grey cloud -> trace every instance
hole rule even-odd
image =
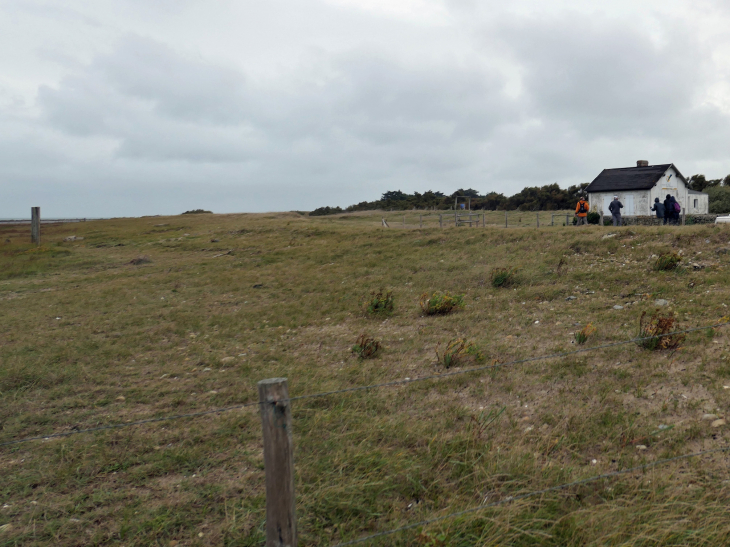
[[[39,86],[33,112],[0,117],[0,180],[19,185],[43,179],[61,201],[64,187],[97,200],[109,195],[109,211],[118,205],[128,214],[175,212],[197,206],[221,211],[311,208],[324,204],[343,205],[374,198],[387,189],[450,191],[461,186],[512,193],[525,186],[559,182],[564,185],[590,180],[601,168],[630,164],[641,156],[653,162],[675,161],[685,173],[724,163],[730,131],[727,115],[700,99],[708,85],[725,77],[714,71],[712,47],[701,43],[691,25],[685,30],[668,18],[654,22],[666,39],[653,39],[636,20],[581,15],[555,8],[553,15],[523,16],[467,0],[448,0],[454,20],[424,27],[319,3],[304,24],[295,24],[303,4],[292,4],[280,29],[248,29],[265,55],[250,61],[251,51],[242,48],[240,60],[223,61],[205,49],[205,37],[187,35],[193,24],[176,33],[134,27],[90,57],[70,55],[76,62],[63,62],[63,76]],[[165,21],[167,11],[135,0],[123,4],[139,18]],[[258,4],[259,20],[274,26],[280,19],[275,11],[291,5],[281,1],[273,8]],[[514,74],[520,75],[521,93],[513,93]],[[201,8],[197,0],[187,0],[187,8]],[[288,29],[297,36],[286,43]],[[283,195],[273,205],[271,193]]]
[[[203,61],[188,59],[164,45],[151,39],[130,35],[124,38],[117,49],[110,55],[98,58],[91,68],[92,74],[100,76],[122,94],[151,102],[154,109],[165,116],[202,123],[223,124],[235,124],[245,118],[246,98],[245,81],[241,72],[210,64]]]
[[[666,29],[669,35],[664,44],[657,45],[641,25],[607,21],[574,14],[560,19],[515,21],[501,28],[500,36],[524,71],[524,91],[534,114],[543,119],[569,120],[572,126],[592,135],[643,134],[656,135],[658,131],[670,129],[668,121],[692,107],[698,81],[702,81],[703,70],[698,47],[690,35],[677,26]]]

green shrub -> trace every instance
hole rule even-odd
[[[321,207],[314,210],[309,213],[310,216],[322,216],[335,214],[342,213],[343,209],[339,206],[335,207],[330,207]]]
[[[682,259],[682,258],[678,253],[674,252],[668,252],[660,255],[657,259],[654,265],[654,269],[658,271],[667,271],[672,270],[677,268]]]
[[[475,362],[480,362],[484,360],[484,356],[477,346],[461,338],[453,339],[447,343],[442,353],[440,350],[440,342],[435,349],[438,363],[447,368],[458,366],[470,361]]]
[[[366,334],[361,334],[358,338],[355,344],[350,350],[362,359],[373,358],[381,348],[380,343],[376,340],[367,336]]]
[[[212,214],[212,211],[205,210],[201,209],[195,209],[193,210],[185,211],[185,212],[181,214]]]
[[[435,292],[430,297],[426,292],[421,296],[420,305],[425,315],[447,314],[449,313],[454,309],[463,306],[464,295],[458,295],[452,296],[448,293]]]
[[[595,212],[589,212],[587,215],[587,221],[589,224],[593,224],[597,225],[600,223],[602,215],[600,213],[593,211]]]
[[[385,292],[383,288],[378,291],[370,293],[369,297],[364,297],[361,302],[361,305],[365,313],[371,315],[390,315],[394,310],[394,297],[391,291]]]
[[[677,329],[677,320],[674,314],[662,315],[657,311],[649,317],[645,323],[646,312],[643,312],[639,321],[639,330],[638,337],[643,339],[636,342],[640,347],[650,350],[655,350],[678,349],[686,336],[685,334],[668,334]]]
[[[506,288],[516,283],[516,269],[504,268],[494,268],[491,272],[491,283],[494,288]]]
[[[709,196],[709,213],[714,214],[725,214],[730,213],[730,187],[724,186],[719,186],[715,187],[709,187],[704,190]]]
[[[578,331],[574,334],[575,341],[580,345],[584,344],[592,334],[596,333],[596,328],[590,323],[582,329]]]

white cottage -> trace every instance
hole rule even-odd
[[[586,189],[589,197],[589,203],[592,211],[603,211],[603,215],[610,215],[608,206],[616,194],[623,205],[622,216],[648,216],[656,214],[650,210],[656,197],[663,203],[667,194],[673,195],[687,214],[707,214],[709,210],[708,194],[689,189],[685,178],[673,164],[654,165],[650,166],[646,160],[639,160],[636,167],[605,169],[592,181]]]

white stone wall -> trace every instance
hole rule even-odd
[[[688,205],[687,212],[695,214],[708,214],[709,210],[709,196],[706,194],[694,194],[688,193],[687,197],[688,201]]]
[[[618,195],[619,199],[624,206],[621,211],[623,216],[644,216],[653,214],[650,210],[651,205],[649,200],[653,201],[648,190],[634,190],[632,191],[606,192],[591,192],[589,195],[589,202],[591,211],[595,211],[610,216],[608,205],[613,199],[613,195]],[[633,202],[633,211],[629,211],[630,203]]]

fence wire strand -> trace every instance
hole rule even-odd
[[[411,378],[405,378],[381,383],[290,397],[276,402],[282,403],[313,398],[325,397],[340,394],[408,384],[427,380],[438,379],[476,372],[490,370],[532,362],[566,357],[578,354],[661,338],[727,326],[729,322],[722,322],[711,325],[698,327],[647,337],[641,337],[563,352],[474,367],[461,370]],[[193,418],[212,414],[216,414],[258,405],[262,403],[257,401],[238,405],[193,413],[189,413],[107,425],[83,429],[19,439],[0,443],[0,448],[2,447],[34,441],[71,436],[76,434],[115,429],[184,418]]]
[[[57,433],[21,439],[0,443],[0,447],[18,444],[33,441],[50,439],[69,436],[77,434],[122,428],[183,418],[191,418],[237,410],[258,405],[258,401],[244,404],[221,408],[205,411],[153,418],[136,421],[105,425],[91,428],[74,430],[66,432]]]
[[[680,460],[688,459],[714,453],[720,453],[730,451],[730,446],[725,448],[711,449],[656,461],[626,469],[598,475],[583,479],[514,496],[509,496],[504,499],[448,514],[414,523],[390,530],[381,532],[364,537],[336,544],[331,547],[344,547],[368,542],[377,539],[437,522],[478,512],[488,508],[494,507],[553,492],[618,476],[645,470],[661,465]]]

